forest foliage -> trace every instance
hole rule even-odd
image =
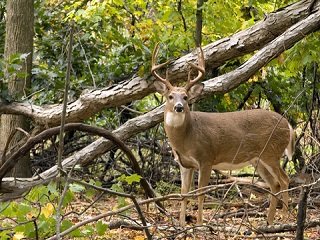
[[[10,57],[8,62],[0,57],[0,78],[1,98],[9,102],[28,100],[30,104],[40,105],[61,103],[63,98],[67,64],[67,51],[70,27],[74,25],[75,31],[72,52],[72,64],[69,100],[77,100],[84,91],[115,85],[134,76],[149,76],[150,72],[152,50],[158,41],[162,44],[160,60],[176,59],[192,51],[195,47],[195,22],[196,0],[103,0],[73,0],[69,1],[49,0],[35,0],[35,23],[34,50],[31,87],[22,100],[7,94],[5,67],[9,65],[8,74],[15,74],[27,56],[19,54]],[[198,102],[195,107],[203,111],[221,112],[255,108],[271,109],[286,115],[292,125],[297,129],[299,155],[295,161],[286,165],[289,175],[293,176],[308,168],[308,163],[314,161],[318,151],[320,135],[319,128],[320,85],[319,74],[320,40],[319,31],[309,35],[276,58],[251,77],[249,81],[228,93],[208,97]],[[0,203],[0,217],[6,224],[0,224],[0,239],[10,236],[14,239],[35,238],[37,233],[40,240],[54,234],[56,221],[54,215],[61,188],[52,182],[48,185],[34,188],[20,202]],[[203,7],[202,46],[206,45],[245,29],[264,19],[265,15],[295,2],[286,0],[269,1],[263,0],[206,0]],[[140,163],[145,175],[157,191],[163,195],[177,191],[176,184],[173,180],[178,178],[177,167],[173,165],[162,127],[158,126],[132,138],[128,141]],[[96,161],[94,165],[75,168],[75,172],[91,185],[107,187],[117,192],[138,192],[140,177],[129,168],[130,164],[119,151],[112,151]],[[86,123],[103,127],[111,130],[116,128],[132,117],[147,112],[163,103],[163,99],[157,94],[151,94],[143,99],[126,104],[132,111],[119,107],[106,109],[86,120]],[[65,218],[62,222],[62,232],[76,224],[66,217],[73,211],[73,203],[81,201],[95,202],[100,195],[98,190],[76,183],[71,183],[62,204]],[[207,70],[207,78],[223,74],[237,68],[255,53],[251,53],[231,60],[216,68]],[[108,226],[99,220],[94,226],[90,225],[72,232],[70,236],[79,236],[104,235]],[[39,162],[39,158],[35,158],[33,163],[36,167],[46,169],[55,164],[54,149],[41,146],[33,150],[34,157],[43,150],[50,161]],[[73,151],[97,139],[91,136],[70,134],[70,139],[76,138],[77,147],[68,141],[65,146]],[[5,0],[0,5],[0,36],[5,35]],[[122,208],[129,204],[126,198],[118,196],[116,208]],[[4,53],[4,38],[0,38],[0,53]],[[121,163],[115,164],[107,159],[116,159]]]

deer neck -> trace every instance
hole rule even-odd
[[[186,110],[185,112],[179,113],[172,111],[165,111],[164,118],[164,124],[166,132],[167,135],[171,143],[173,144],[176,142],[185,142],[183,141],[182,141],[186,136],[191,127],[190,121],[191,117],[190,111]]]

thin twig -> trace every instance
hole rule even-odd
[[[93,87],[96,88],[96,84],[94,76],[89,63],[85,50],[83,47],[82,43],[81,42],[80,38],[78,38],[78,41],[82,50],[84,54],[87,66],[88,66],[89,72],[91,76],[93,84]]]
[[[58,158],[57,162],[58,168],[62,172],[62,159],[64,144],[63,138],[65,121],[66,117],[66,111],[68,99],[68,95],[70,82],[71,62],[72,51],[73,37],[73,32],[74,30],[73,23],[70,30],[70,35],[68,52],[67,57],[67,66],[66,79],[64,92],[63,107],[61,117],[61,125],[59,137],[59,141]],[[59,173],[63,174],[63,172]]]
[[[149,231],[147,223],[141,209],[139,204],[133,194],[131,194],[131,199],[134,204],[138,214],[139,214],[141,221],[144,227],[145,227],[144,230],[146,234],[148,240],[152,240],[152,237]]]
[[[139,115],[142,115],[146,113],[142,112],[141,112],[134,109],[128,107],[124,105],[121,105],[121,109],[122,108],[129,111]]]
[[[39,234],[37,222],[35,218],[34,217],[33,222],[35,230],[35,239],[38,240],[39,240]]]
[[[19,127],[18,127],[14,129],[10,134],[8,138],[4,149],[2,153],[2,156],[0,156],[0,166],[2,166],[6,160],[6,154],[8,150],[10,144],[16,133],[19,131],[26,135],[27,138],[30,137],[30,134],[23,129]]]
[[[60,180],[59,178],[63,175],[65,175],[63,169],[62,164],[62,160],[64,145],[64,131],[66,115],[66,111],[68,99],[68,95],[70,82],[71,62],[72,53],[73,39],[74,26],[72,22],[70,31],[69,42],[67,57],[67,66],[66,79],[64,92],[63,107],[61,117],[61,125],[59,137],[58,159],[57,160],[58,172],[58,180]],[[56,212],[56,240],[60,240],[61,216],[61,210],[63,202],[64,197],[68,189],[68,179],[66,179],[66,181],[65,186],[61,195],[59,201]]]
[[[4,165],[4,164],[6,161],[6,154],[8,150],[9,146],[9,145],[17,131],[16,132],[16,128],[15,130],[11,132],[7,140],[5,147],[4,147],[0,161],[0,166]]]
[[[41,92],[45,91],[45,88],[42,88],[42,89],[35,91],[26,96],[21,99],[23,101],[27,99],[29,99],[33,96]]]

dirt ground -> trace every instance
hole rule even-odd
[[[295,196],[291,197],[288,216],[283,216],[279,209],[274,223],[271,227],[266,225],[266,215],[268,203],[266,195],[257,193],[251,201],[239,197],[230,199],[223,201],[211,196],[207,196],[205,205],[204,216],[204,223],[201,227],[196,225],[197,204],[195,199],[190,200],[187,212],[187,225],[183,229],[179,225],[178,220],[180,205],[179,201],[167,201],[163,202],[168,214],[162,214],[156,208],[154,204],[140,206],[147,224],[152,239],[240,239],[274,239],[281,240],[296,239],[297,205],[299,200]],[[133,207],[131,210],[102,219],[104,223],[108,224],[108,228],[102,236],[94,235],[89,239],[115,239],[120,240],[131,239],[138,240],[147,239],[141,220],[141,219]],[[84,219],[88,219],[104,212],[113,211],[118,209],[119,199],[115,197],[109,197],[105,196],[103,200],[92,206],[83,214],[79,216],[69,215],[74,223],[80,222]],[[320,218],[319,210],[312,202],[311,198],[308,205],[304,234],[304,239],[320,239]],[[73,204],[73,211],[79,212],[91,204],[80,198],[78,203]],[[95,226],[94,222],[89,225]],[[126,200],[129,205],[130,200]]]

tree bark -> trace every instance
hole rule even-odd
[[[202,27],[203,23],[202,14],[202,10],[204,2],[204,0],[197,0],[196,20],[196,25],[195,30],[196,28],[195,35],[195,39],[196,47],[201,47],[202,41]]]
[[[34,11],[33,0],[8,0],[6,7],[7,13],[5,47],[4,58],[8,61],[13,54],[22,54],[28,56],[21,61],[21,69],[12,74],[5,70],[6,79],[8,82],[8,95],[16,100],[20,100],[22,96],[24,96],[30,86],[30,81],[32,62],[34,15]],[[25,136],[20,132],[16,133],[10,140],[9,137],[12,133],[16,131],[16,128],[20,128],[28,130],[29,125],[26,117],[14,115],[2,115],[1,118],[0,134],[1,132],[0,143],[0,153],[4,151],[8,139],[10,142],[8,150],[14,151],[20,140]],[[31,175],[30,163],[30,159],[28,156],[24,156],[14,170],[14,176],[26,177]],[[22,73],[25,77],[20,77]]]

